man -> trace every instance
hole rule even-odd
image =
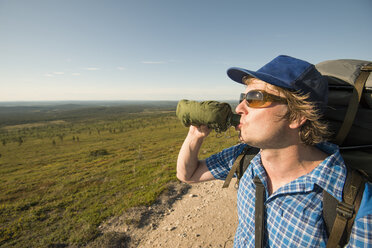
[[[225,179],[236,158],[247,145],[260,148],[260,152],[254,157],[240,181],[237,201],[239,222],[234,241],[234,247],[255,247],[255,186],[253,179],[257,176],[265,187],[265,196],[264,247],[325,247],[328,239],[322,214],[323,189],[339,200],[342,200],[342,191],[346,176],[346,168],[337,146],[330,143],[325,142],[328,135],[327,126],[320,119],[327,103],[328,91],[327,82],[311,63],[288,56],[279,56],[257,71],[252,71],[239,68],[230,68],[227,73],[231,79],[246,86],[246,90],[241,96],[241,102],[236,108],[236,112],[241,115],[239,127],[241,144],[226,149],[204,160],[198,160],[198,153],[203,141],[211,131],[205,126],[198,127],[191,126],[180,151],[177,163],[177,177],[182,181],[191,183],[217,179]],[[362,202],[351,233],[349,247],[372,247],[372,208]],[[367,193],[372,191],[372,185],[367,182],[363,200],[372,198]]]

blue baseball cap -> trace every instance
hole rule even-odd
[[[309,101],[316,103],[317,107],[323,112],[327,106],[328,96],[328,80],[320,74],[316,69],[314,65],[302,60],[284,55],[280,55],[256,71],[253,71],[236,67],[229,68],[227,72],[228,76],[233,80],[239,83],[244,84],[241,79],[245,76],[248,75],[273,85],[284,88],[304,94],[309,94]]]

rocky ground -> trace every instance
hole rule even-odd
[[[169,190],[162,195],[156,203],[149,207],[141,207],[133,209],[122,216],[113,218],[100,226],[101,230],[104,234],[87,247],[126,247],[130,248],[135,247],[167,247],[171,248],[180,247],[195,248],[204,247],[232,247],[234,234],[237,224],[236,201],[236,190],[234,187],[235,181],[233,180],[228,189],[222,189],[223,181],[213,181],[197,184],[190,185],[182,183],[175,183],[171,185]]]

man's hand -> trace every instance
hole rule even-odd
[[[203,125],[198,127],[190,125],[188,136],[189,135],[193,137],[200,138],[204,138],[208,136],[212,130],[207,127],[208,126]]]

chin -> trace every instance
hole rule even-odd
[[[244,143],[244,141],[241,135],[241,131],[239,129],[238,137],[241,143]]]
[[[253,140],[249,140],[245,139],[241,136],[239,136],[239,138],[240,142],[248,145],[254,147],[258,147],[257,144],[254,144],[256,143],[251,141]]]
[[[239,133],[239,141],[242,143],[248,144],[244,138],[242,136],[240,132]]]

